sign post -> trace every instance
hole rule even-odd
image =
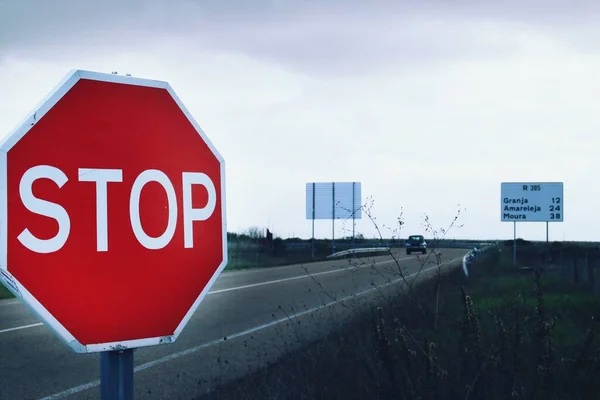
[[[133,348],[174,343],[227,263],[224,160],[167,82],[78,70],[70,72],[21,124],[0,143],[0,280],[20,301],[24,303],[69,347],[77,353],[101,352],[101,399],[131,399],[133,394]]]
[[[516,255],[517,245],[516,243],[517,237],[516,220],[514,223],[514,227],[513,244],[513,265],[517,266],[516,265]]]
[[[120,351],[116,350],[101,352],[101,378],[100,382],[101,400],[133,400],[134,386],[134,375],[133,348]]]
[[[549,265],[550,263],[551,258],[550,254],[549,235],[549,223],[550,222],[546,221],[546,252],[547,250],[546,264]]]
[[[517,222],[546,222],[546,241],[548,246],[549,238],[548,233],[549,229],[548,226],[549,222],[563,222],[564,218],[564,209],[563,186],[563,182],[503,182],[501,185],[501,221],[514,222],[513,259],[513,263],[516,267],[516,239],[517,241],[516,230]]]

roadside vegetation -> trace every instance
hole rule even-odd
[[[275,362],[202,398],[209,399],[509,399],[597,399],[600,392],[600,380],[596,378],[600,370],[600,306],[596,278],[581,279],[581,262],[569,263],[570,255],[586,257],[586,265],[595,265],[593,246],[556,243],[551,246],[553,252],[551,261],[545,246],[520,240],[518,246],[519,265],[512,265],[512,241],[498,244],[470,263],[468,278],[460,267],[421,283],[363,311],[322,339],[290,352]]]
[[[0,285],[0,300],[5,299],[13,298],[14,297],[10,291],[5,287],[1,284]]]
[[[362,207],[364,215],[376,228],[375,237],[367,238],[362,233],[357,233],[352,237],[350,229],[344,229],[346,236],[334,240],[328,239],[315,239],[313,245],[313,240],[294,237],[284,239],[275,235],[266,228],[252,227],[242,233],[228,233],[228,248],[229,260],[226,270],[231,270],[305,263],[326,260],[332,253],[355,249],[375,249],[370,253],[361,253],[361,258],[376,255],[381,255],[389,254],[393,249],[404,248],[406,239],[402,234],[403,217],[401,213],[395,226],[391,227],[384,226],[379,227],[371,212],[373,199]],[[482,245],[482,241],[469,239],[449,239],[445,237],[447,232],[456,227],[456,222],[460,214],[460,209],[453,222],[446,230],[442,229],[438,231],[433,229],[426,215],[423,222],[425,238],[431,248],[471,248]],[[357,258],[350,254],[343,257]],[[486,242],[496,242],[487,240]]]

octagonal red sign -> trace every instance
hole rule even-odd
[[[0,144],[0,280],[25,303],[76,352],[92,352],[169,343],[177,338],[227,262],[224,161],[167,82],[73,70],[14,132]]]

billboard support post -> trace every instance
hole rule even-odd
[[[355,247],[355,213],[356,209],[355,200],[355,194],[356,181],[351,184],[353,185],[352,192],[352,206],[353,204],[352,211],[352,249],[356,248]]]
[[[313,260],[315,257],[315,183],[312,183],[312,233],[311,250]]]
[[[333,215],[332,222],[332,254],[336,253],[335,252],[335,182],[332,182],[332,217]]]

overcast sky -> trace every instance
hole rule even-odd
[[[84,1],[0,0],[0,137],[9,133],[71,68],[127,74],[168,81],[227,161],[227,211],[229,231],[242,231],[251,226],[270,227],[277,235],[311,237],[311,222],[305,219],[305,183],[316,181],[361,181],[364,202],[373,197],[372,212],[380,225],[393,226],[402,211],[405,223],[401,235],[423,233],[423,215],[427,212],[435,228],[447,228],[460,208],[459,224],[464,226],[447,234],[453,238],[511,238],[513,224],[499,222],[500,183],[504,181],[564,181],[565,222],[550,225],[550,240],[600,240],[599,130],[600,126],[600,27],[597,23],[600,3],[578,1],[458,0],[378,1],[338,0],[256,0]],[[544,223],[519,223],[518,236],[530,239],[545,239]],[[365,218],[357,223],[357,231],[373,238],[375,226]],[[316,221],[317,237],[331,237],[331,221]],[[346,235],[342,222],[337,222],[336,236]]]

